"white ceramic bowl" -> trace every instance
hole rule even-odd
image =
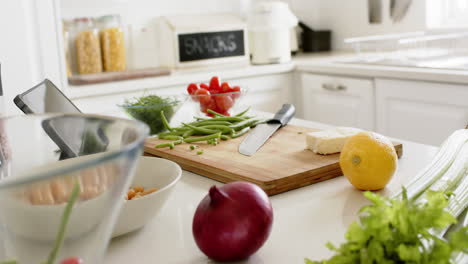
[[[168,198],[171,194],[176,184],[181,178],[182,171],[179,165],[171,161],[159,158],[143,156],[139,158],[136,172],[131,186],[142,186],[146,189],[155,188],[159,189],[155,192],[133,200],[125,201],[113,232],[113,237],[115,237],[134,231],[142,227],[154,217],[158,214]]]

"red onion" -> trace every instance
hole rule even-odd
[[[268,197],[264,191],[256,185],[245,182],[234,182],[225,185],[219,188],[215,186],[210,187],[209,193],[200,203],[194,215],[192,230],[196,243],[202,252],[210,258],[217,261],[232,261],[241,260],[247,258],[257,251],[264,243],[267,239],[271,231],[273,220],[273,210]]]
[[[60,264],[83,264],[83,263],[82,259],[81,259],[77,257],[70,257],[72,258],[68,258],[61,261]]]

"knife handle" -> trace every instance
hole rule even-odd
[[[291,104],[283,104],[282,108],[277,112],[273,118],[274,119],[269,120],[268,123],[278,123],[282,125],[280,126],[284,126],[291,120],[295,113],[295,107]]]

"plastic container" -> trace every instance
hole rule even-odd
[[[256,5],[253,11],[248,18],[248,25],[250,45],[250,49],[252,56],[252,64],[258,64],[283,63],[291,61],[291,29],[298,25],[298,20],[290,10],[288,4],[280,1],[273,1],[271,2],[262,2]]]
[[[93,19],[89,18],[77,18],[73,20],[73,35],[74,49],[76,57],[77,73],[82,74],[86,74],[97,73],[102,72],[102,67],[101,50],[99,38],[98,30]]]
[[[141,122],[93,115],[75,114],[53,114],[51,115],[31,115],[0,119],[6,136],[0,151],[0,174],[3,178],[0,182],[0,245],[0,261],[14,260],[18,263],[58,263],[71,257],[78,257],[85,263],[103,263],[103,256],[108,244],[125,195],[132,180],[137,159],[141,154],[144,141],[148,133],[148,127]],[[60,159],[60,152],[67,152],[64,143],[70,148],[78,154],[67,159]],[[50,260],[51,252],[58,248],[57,258]],[[4,142],[11,151],[6,156]],[[57,241],[63,241],[63,245],[58,246]]]
[[[102,55],[103,67],[104,71],[110,72],[117,71],[122,71],[126,69],[127,65],[124,31],[119,15],[107,15],[98,18],[97,21],[99,26],[100,32],[100,39]]]
[[[128,57],[127,62],[127,68],[134,69],[156,68],[156,67],[160,66],[160,59],[158,55],[158,41],[156,29],[155,25],[143,25],[133,24],[128,26],[129,30],[128,29],[129,34],[127,52]]]
[[[420,31],[416,32],[411,32],[395,34],[391,34],[370,36],[351,38],[345,39],[344,42],[349,45],[353,48],[358,59],[364,62],[371,62],[385,60],[399,60],[400,53],[398,52],[399,44],[400,39],[409,38],[424,36],[426,32]]]

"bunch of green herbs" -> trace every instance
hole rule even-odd
[[[145,123],[149,126],[151,134],[157,134],[165,130],[163,122],[161,118],[161,112],[163,112],[169,121],[175,113],[177,107],[181,102],[174,98],[166,97],[162,97],[155,95],[147,95],[140,97],[131,99],[125,101],[123,107],[128,114],[132,117]]]
[[[370,205],[363,207],[360,211],[359,221],[351,224],[345,236],[346,241],[338,247],[328,243],[327,247],[337,253],[328,260],[318,261],[305,260],[306,264],[391,264],[441,264],[454,263],[452,259],[453,255],[461,252],[468,253],[468,227],[464,227],[454,232],[446,240],[432,234],[431,230],[446,227],[457,222],[456,218],[444,209],[448,206],[449,196],[442,192],[429,191],[426,193],[427,199],[425,203],[416,203],[408,198],[404,189],[401,199],[392,199],[380,196],[371,192],[364,192],[365,197],[371,201]]]

